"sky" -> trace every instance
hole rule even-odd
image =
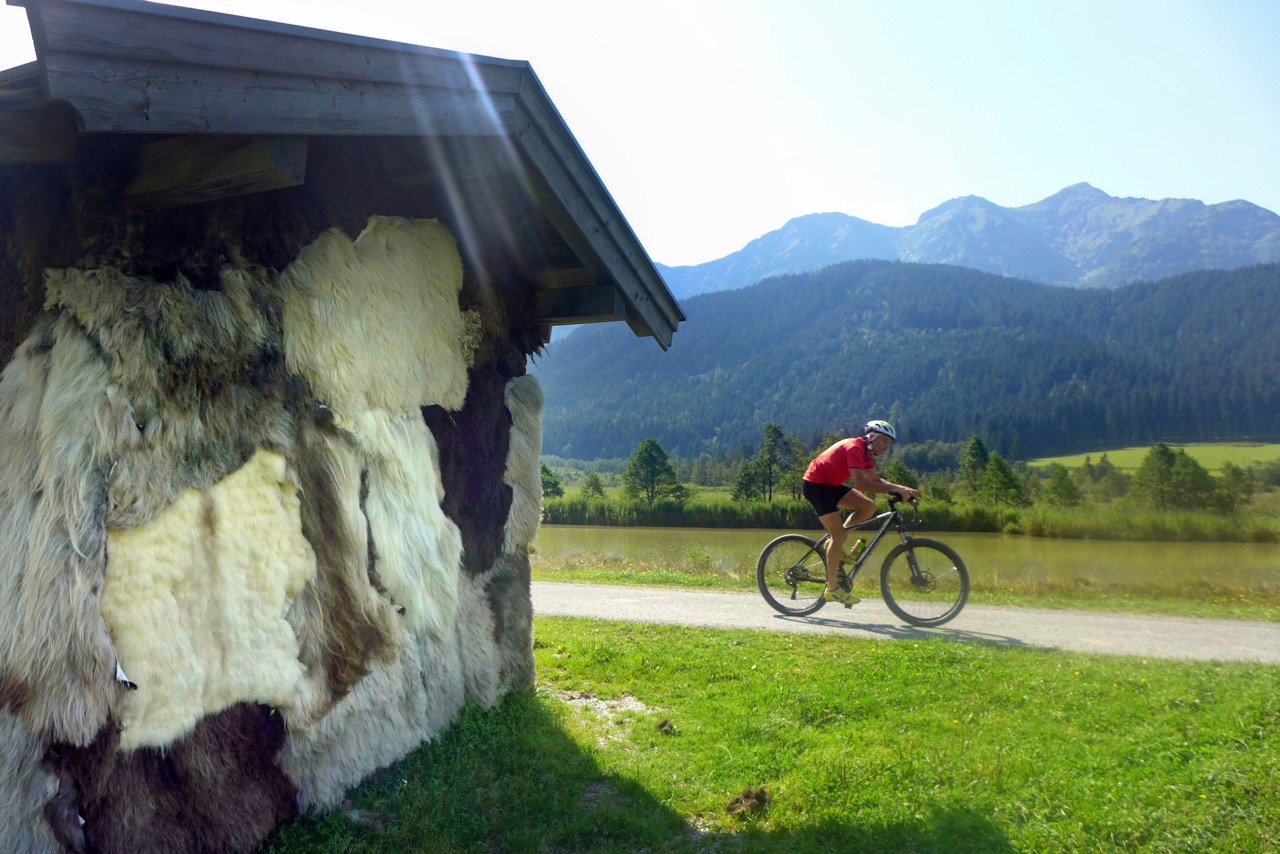
[[[973,194],[1010,208],[1030,204],[1081,181],[1119,197],[1198,199],[1212,204],[1241,198],[1280,213],[1280,0],[643,0],[456,0],[450,4],[391,0],[183,0],[183,5],[528,62],[652,259],[671,266],[703,263],[731,253],[800,215],[836,211],[885,225],[904,226],[951,198]],[[34,59],[24,9],[0,5],[0,70]]]

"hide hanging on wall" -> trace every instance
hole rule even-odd
[[[110,386],[102,357],[73,318],[44,316],[0,378],[0,524],[0,702],[18,713],[24,727],[38,738],[86,745],[105,722],[118,689],[115,678],[116,655],[97,607],[106,561],[105,511],[108,450],[122,434],[137,433],[129,414]]]
[[[541,519],[542,489],[539,458],[541,454],[543,393],[535,377],[527,375],[513,378],[506,385],[505,400],[512,422],[507,462],[503,480],[512,490],[511,506],[504,531],[504,552],[510,553],[521,547],[528,547],[535,539]]]
[[[437,404],[456,411],[464,404],[474,331],[469,333],[457,300],[462,286],[462,266],[452,234],[437,221],[374,216],[354,243],[338,230],[328,231],[306,248],[285,271],[284,342],[289,369],[308,378],[318,398],[335,411],[344,427],[361,412],[380,409],[394,416],[406,416],[425,404]]]
[[[201,718],[244,700],[288,708],[294,700],[304,673],[298,659],[298,642],[284,612],[315,573],[312,547],[302,538],[297,493],[286,477],[284,457],[260,450],[245,466],[206,491],[186,489],[167,511],[146,525],[109,533],[110,562],[102,597],[102,613],[112,633],[123,669],[137,686],[120,703],[120,749],[167,745],[191,732]]]
[[[408,627],[444,638],[451,631],[457,608],[457,587],[462,554],[461,536],[457,526],[445,514],[440,505],[444,495],[435,440],[419,414],[394,419],[384,412],[361,412],[352,429],[363,455],[368,476],[368,492],[364,506],[375,553],[375,570],[390,600],[404,608]]]

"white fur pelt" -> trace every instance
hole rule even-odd
[[[335,411],[345,426],[361,412],[378,409],[400,416],[416,412],[422,404],[437,404],[454,411],[463,407],[467,389],[466,365],[472,354],[458,298],[462,285],[462,268],[455,241],[447,229],[436,221],[373,216],[354,243],[338,230],[325,232],[284,271],[284,345],[289,369],[307,378],[318,397]]]
[[[22,727],[16,716],[0,710],[0,837],[5,851],[20,854],[54,854],[65,850],[53,833],[45,814],[46,807],[58,792],[59,782],[56,776],[42,766],[43,744]]]
[[[102,613],[113,635],[124,671],[138,687],[123,698],[119,711],[121,749],[166,745],[191,733],[200,718],[246,700],[285,708],[295,701],[303,675],[297,640],[285,614],[289,603],[315,575],[313,550],[301,534],[298,498],[286,475],[284,458],[271,451],[259,451],[240,469],[206,491],[185,489],[170,508],[145,526],[110,532],[110,558],[102,600]]]
[[[504,530],[504,552],[510,553],[519,548],[528,547],[536,536],[541,519],[543,499],[539,461],[542,439],[542,413],[544,401],[542,390],[534,376],[513,377],[506,386],[505,401],[512,420],[504,481],[512,490],[512,500]]]
[[[292,734],[279,758],[279,765],[297,789],[299,810],[318,811],[338,806],[347,791],[375,771],[399,760],[455,722],[466,700],[458,651],[453,642],[441,642],[405,631],[400,656],[392,663],[379,663],[333,710],[308,731]]]
[[[353,436],[334,425],[329,410],[319,407],[300,422],[296,467],[301,488],[301,529],[316,554],[317,576],[292,603],[288,615],[299,641],[300,659],[307,673],[300,697],[288,719],[291,730],[298,731],[320,717],[363,678],[375,660],[394,661],[405,623],[390,601],[371,584],[368,524],[361,507],[362,461]]]
[[[383,588],[393,602],[404,608],[408,627],[416,632],[428,632],[439,638],[450,635],[457,608],[457,586],[461,569],[462,541],[459,528],[440,508],[444,494],[435,439],[418,412],[395,418],[382,411],[362,412],[355,421],[352,431],[364,456],[369,486],[364,508],[373,542],[376,572]]]
[[[87,331],[106,358],[111,383],[132,409],[133,436],[113,449],[107,524],[115,529],[143,525],[170,505],[183,487],[206,489],[240,466],[261,446],[290,456],[294,422],[284,403],[291,390],[280,353],[280,289],[267,272],[235,258],[220,273],[220,291],[196,290],[180,277],[175,282],[158,282],[127,276],[114,268],[46,270],[47,305],[72,315]]]
[[[18,712],[24,726],[38,738],[82,745],[89,743],[105,721],[119,687],[115,681],[115,653],[101,617],[98,602],[106,559],[105,525],[108,449],[137,432],[126,406],[109,381],[102,356],[73,318],[44,316],[0,378],[0,581],[0,702]]]

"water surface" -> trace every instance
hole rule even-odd
[[[1000,534],[924,532],[919,534],[949,543],[962,556],[976,584],[1018,580],[1071,582],[1081,579],[1128,585],[1175,586],[1198,578],[1235,587],[1280,585],[1280,548],[1273,544],[1133,542],[1052,539]],[[641,560],[681,562],[693,560],[727,572],[753,574],[760,551],[773,537],[796,532],[750,529],[659,528],[558,525],[542,525],[535,544],[540,554],[551,556],[595,551]],[[871,566],[877,567],[896,537],[880,544]]]

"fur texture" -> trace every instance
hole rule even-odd
[[[59,779],[41,765],[43,747],[39,740],[26,730],[15,715],[0,710],[0,836],[5,850],[21,854],[43,854],[47,852],[61,852],[63,848],[46,817],[46,809],[54,801],[59,789]]]
[[[512,422],[506,468],[503,481],[512,488],[512,500],[504,531],[504,552],[510,553],[519,548],[526,548],[534,541],[541,519],[542,490],[539,460],[541,451],[543,395],[537,380],[530,375],[510,379],[506,388],[505,400]]]
[[[357,418],[353,432],[364,455],[368,478],[368,493],[364,506],[376,556],[376,572],[391,601],[404,608],[408,626],[416,632],[428,632],[439,638],[450,634],[457,607],[457,588],[462,552],[461,536],[458,527],[446,516],[440,505],[444,495],[436,443],[418,413],[395,419],[382,412],[364,412]]]
[[[484,588],[493,617],[498,693],[502,695],[512,691],[532,686],[535,681],[535,666],[533,650],[533,611],[531,595],[531,573],[528,550],[519,548],[496,561]]]
[[[344,426],[364,411],[381,410],[400,417],[414,412],[423,404],[439,404],[450,410],[462,407],[466,393],[466,364],[473,357],[457,296],[462,286],[462,266],[452,234],[437,221],[373,217],[354,243],[336,229],[325,233],[299,255],[284,273],[284,342],[289,369],[307,378],[320,399],[337,412]]]
[[[459,613],[457,624],[457,646],[461,653],[467,699],[487,708],[496,704],[506,692],[533,685],[535,675],[532,642],[532,607],[529,584],[529,567],[527,551],[522,548],[515,553],[501,555],[488,573],[464,576],[461,586]]]
[[[206,489],[238,468],[261,446],[292,457],[293,412],[300,408],[301,383],[289,381],[280,353],[279,291],[265,271],[235,260],[221,272],[221,291],[197,291],[181,279],[171,284],[131,278],[114,269],[46,271],[48,306],[64,309],[86,329],[106,358],[110,380],[131,408],[134,435],[116,445],[110,479],[107,524],[114,529],[144,525],[170,505],[183,488]]]
[[[333,710],[308,732],[292,735],[280,759],[281,768],[297,788],[299,810],[318,811],[338,806],[346,791],[375,771],[400,759],[454,722],[465,703],[462,669],[456,644],[405,633],[400,656],[391,664],[378,664]]]
[[[257,850],[278,825],[296,815],[295,790],[275,763],[286,734],[282,718],[263,705],[239,704],[201,720],[191,735],[164,750],[146,748],[129,752],[120,751],[115,727],[107,727],[87,749],[62,746],[51,749],[45,759],[64,781],[72,781],[79,792],[87,844],[92,852],[131,854],[186,852],[245,852]]]
[[[512,489],[502,482],[507,460],[511,419],[504,402],[507,377],[493,366],[483,366],[471,370],[466,403],[459,412],[449,412],[438,406],[423,407],[423,416],[438,444],[445,497],[442,505],[446,513],[459,527],[463,542],[463,572],[470,575],[486,573],[501,553],[504,539],[503,528],[511,506]]]
[[[186,489],[170,509],[145,526],[110,533],[110,559],[101,610],[112,632],[124,671],[139,687],[125,696],[120,706],[120,749],[166,745],[190,733],[199,719],[241,701],[258,701],[279,707],[293,703],[303,675],[296,636],[284,616],[288,604],[315,574],[314,555],[301,534],[297,494],[285,478],[285,460],[274,452],[260,451],[243,467],[205,492]]]
[[[120,438],[137,430],[107,379],[103,359],[75,321],[65,316],[43,319],[0,379],[0,517],[6,521],[0,528],[0,697],[35,737],[87,744],[106,720],[115,693],[115,654],[99,613],[98,602],[106,559],[105,531],[107,452]]]
[[[311,544],[318,564],[316,578],[294,601],[288,615],[299,641],[301,660],[308,674],[302,695],[288,721],[295,730],[322,716],[334,702],[347,694],[366,673],[374,660],[393,662],[404,623],[388,599],[377,592],[371,583],[367,521],[361,507],[362,467],[353,436],[335,427],[330,411],[321,407],[300,423],[297,464],[301,490],[301,531]]]

